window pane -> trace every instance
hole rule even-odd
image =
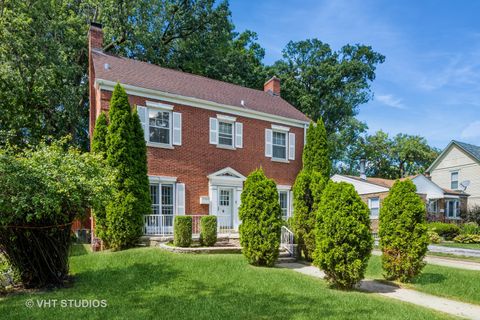
[[[219,122],[219,144],[222,145],[233,146],[233,124],[231,123]]]
[[[286,159],[286,147],[279,146],[273,145],[272,148],[273,154],[273,158],[284,159]]]
[[[370,217],[373,218],[378,218],[379,214],[379,210],[380,204],[379,198],[370,198],[368,202],[369,203],[370,213]]]
[[[274,130],[273,135],[273,144],[275,145],[286,146],[286,133],[276,132]]]
[[[173,205],[174,201],[173,196],[173,185],[169,184],[168,184],[163,185],[162,183],[161,190],[162,211],[163,216],[164,215],[173,215]]]
[[[159,189],[158,185],[156,185],[152,184],[151,186],[150,184],[150,191],[152,206],[152,214],[159,214],[159,194],[158,189]]]
[[[158,143],[169,144],[170,142],[170,130],[168,129],[164,129],[150,126],[149,131],[150,129],[150,141],[153,142]]]
[[[229,206],[230,204],[230,191],[226,190],[220,190],[220,201],[219,201],[221,206]]]
[[[451,189],[458,189],[458,172],[452,172],[451,175]]]

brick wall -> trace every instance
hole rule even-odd
[[[200,196],[208,196],[208,175],[226,167],[231,167],[246,176],[256,168],[262,167],[268,177],[274,179],[277,184],[288,185],[293,185],[296,176],[302,165],[301,155],[302,156],[304,136],[304,128],[290,127],[290,132],[296,133],[295,160],[290,160],[289,163],[274,162],[269,158],[265,157],[265,128],[271,128],[271,122],[232,115],[236,117],[238,122],[243,123],[243,147],[235,150],[221,149],[209,143],[209,117],[216,117],[219,112],[183,105],[174,104],[174,111],[182,113],[182,145],[169,149],[153,147],[147,147],[148,175],[177,177],[178,182],[185,183],[186,191],[185,197],[187,214],[208,214],[209,205],[200,205],[199,200]],[[101,94],[97,90],[97,96],[101,102],[101,109],[107,112],[109,103],[111,92],[102,90]],[[129,96],[130,104],[145,106],[146,98],[135,96]],[[100,108],[92,107],[97,116]],[[92,131],[94,124],[94,118],[90,124]],[[158,100],[148,99],[148,101],[163,102]],[[225,115],[229,113],[220,113]]]

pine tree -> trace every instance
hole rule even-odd
[[[361,199],[352,185],[344,182],[337,183],[330,181],[323,191],[321,201],[317,212],[317,229],[316,248],[314,256],[315,265],[325,272],[328,281],[341,288],[351,288],[363,278],[373,246],[373,239],[370,228],[369,209]]]
[[[91,148],[93,153],[101,154],[105,158],[107,154],[107,143],[106,143],[108,131],[108,124],[106,115],[103,111],[98,117],[96,121],[95,128],[93,133],[92,144]],[[107,227],[107,223],[106,212],[105,208],[96,208],[92,213],[95,219],[95,235],[104,241],[104,245],[108,248]]]
[[[382,265],[385,272],[385,278],[391,280],[398,280],[404,282],[412,280],[415,276],[419,274],[425,265],[423,260],[427,251],[429,240],[427,233],[425,205],[416,192],[416,187],[410,179],[403,181],[396,181],[388,195],[384,200],[380,209],[379,226],[380,245],[382,252]]]
[[[239,210],[239,218],[243,221],[239,228],[240,236],[240,242],[242,246],[242,252],[250,264],[265,266],[273,266],[279,254],[280,236],[282,222],[280,205],[278,199],[278,192],[274,181],[266,177],[261,169],[257,169],[247,177],[241,197],[241,204]]]
[[[108,129],[107,142],[107,161],[108,165],[115,169],[114,191],[114,195],[106,210],[107,222],[107,236],[110,246],[114,249],[120,249],[130,247],[134,245],[142,233],[144,208],[143,184],[147,181],[147,187],[149,182],[140,176],[142,171],[146,176],[146,171],[143,167],[146,161],[138,165],[140,156],[138,155],[140,144],[135,142],[135,137],[139,135],[136,131],[127,94],[121,86],[117,84],[114,89],[110,103],[110,108],[109,112],[110,122]],[[140,184],[142,189],[138,190]]]

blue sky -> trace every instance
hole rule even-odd
[[[342,45],[358,43],[369,45],[386,56],[386,62],[377,68],[377,77],[372,86],[375,96],[373,100],[360,107],[359,119],[368,123],[370,133],[381,129],[392,135],[401,132],[425,136],[431,145],[442,148],[452,139],[480,145],[480,1],[453,1],[439,0],[435,1],[341,0],[320,1],[244,0],[230,0],[234,24],[239,32],[248,29],[258,32],[259,42],[266,49],[265,63],[270,64],[281,57],[281,51],[289,40],[296,41],[315,37],[331,45],[333,49],[339,49]]]

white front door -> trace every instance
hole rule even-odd
[[[233,229],[234,225],[233,212],[233,201],[234,203],[233,194],[233,188],[219,188],[218,195],[218,206],[217,221],[220,231],[225,230]]]

